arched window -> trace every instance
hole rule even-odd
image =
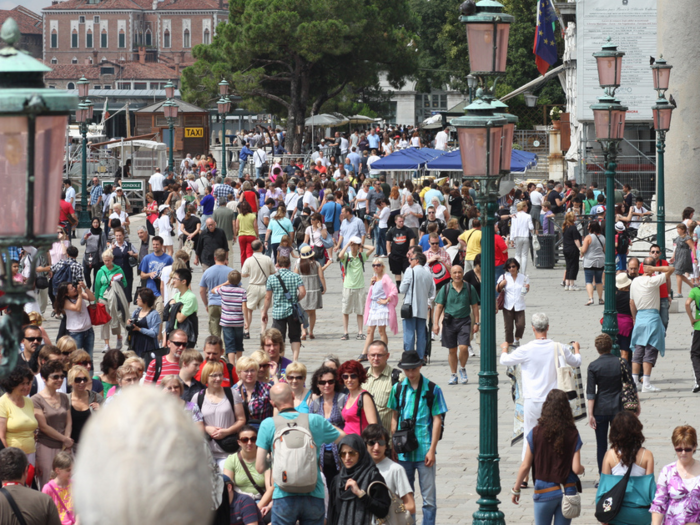
[[[54,56],[52,59],[51,57],[51,64],[57,64],[57,60]]]
[[[164,36],[163,41],[164,39],[163,47],[166,48],[170,48],[170,34],[169,30],[166,29],[164,33]]]
[[[57,48],[58,46],[58,38],[57,31],[58,30],[54,29],[51,32],[51,48]]]
[[[93,34],[92,29],[88,29],[86,36],[86,47],[89,48],[93,48]]]
[[[191,47],[190,42],[190,31],[186,28],[183,34],[183,47],[185,48],[189,48]]]
[[[73,29],[71,36],[71,48],[77,48],[79,47],[79,43],[78,32],[76,29]]]
[[[69,82],[67,85],[67,89],[70,90],[76,89],[75,88],[75,84],[73,82]]]
[[[78,59],[77,57],[73,57],[71,61],[72,64],[78,64]]]
[[[121,48],[125,48],[125,33],[123,29],[122,28],[119,32],[118,37],[118,47]]]
[[[107,48],[108,46],[108,35],[106,29],[103,29],[101,33],[101,40],[100,47],[103,48]]]
[[[210,37],[210,33],[209,29],[205,29],[203,35],[203,44],[207,45],[211,43]]]
[[[150,29],[147,29],[145,35],[145,45],[148,46],[152,46],[152,35]]]

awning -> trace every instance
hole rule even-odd
[[[371,167],[370,170],[393,171],[401,171],[421,169],[425,163],[443,154],[443,151],[427,148],[420,148],[410,147],[410,148],[399,150],[374,162]]]
[[[454,150],[428,162],[426,168],[430,170],[447,171],[462,171],[462,163],[459,150]],[[524,172],[528,169],[537,165],[537,154],[517,150],[513,150],[511,157],[511,172]]]

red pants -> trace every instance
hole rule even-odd
[[[240,236],[238,237],[241,255],[241,267],[244,263],[247,258],[252,256],[253,252],[251,245],[253,241],[258,238],[254,236]]]

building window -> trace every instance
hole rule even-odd
[[[78,64],[78,60],[77,57],[73,57],[71,61],[72,64]]]
[[[145,82],[134,82],[134,89],[137,90],[146,90],[147,88],[147,83]]]
[[[88,48],[92,48],[93,46],[93,37],[92,30],[88,30],[87,34],[86,35],[86,47]]]
[[[107,48],[108,46],[108,36],[107,31],[103,29],[101,33],[101,45],[100,43],[101,48]]]
[[[129,82],[119,82],[118,85],[118,89],[123,90],[130,90],[131,88],[131,83]]]
[[[69,82],[67,85],[67,89],[70,90],[76,89],[75,88],[75,84],[73,82]]]
[[[93,88],[93,89],[98,90],[102,89],[102,86],[100,85],[95,85]]]
[[[107,90],[111,90],[112,89],[111,85],[105,85],[104,84],[103,89]]]
[[[78,32],[74,29],[72,32],[71,37],[71,48],[78,48],[79,46]]]
[[[114,67],[102,66],[100,69],[100,74],[103,75],[114,75],[115,73],[115,69]]]
[[[51,60],[51,64],[55,64],[53,65],[57,64],[57,60],[54,56]]]
[[[119,31],[118,40],[118,47],[121,48],[125,48],[125,34],[123,30],[121,30]]]
[[[56,86],[54,85],[49,85],[48,88],[51,89],[56,89]]]
[[[94,16],[93,21],[94,24],[99,24],[100,22],[100,16]]]
[[[148,46],[152,46],[152,35],[150,29],[148,29],[145,34],[145,45]]]
[[[58,37],[57,32],[54,28],[51,33],[51,48],[57,48],[58,46]]]
[[[183,34],[183,47],[186,48],[190,48],[190,31],[186,28]]]
[[[203,44],[207,45],[211,43],[210,36],[210,31],[207,29],[205,29],[203,35]]]
[[[84,24],[85,22],[85,16],[79,16],[79,22],[80,24]]]
[[[163,47],[166,48],[170,48],[170,34],[169,30],[165,30],[164,35],[164,43]]]

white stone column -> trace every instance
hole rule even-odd
[[[662,53],[669,64],[673,65],[668,94],[674,97],[678,107],[673,113],[671,128],[666,137],[665,170],[665,200],[667,221],[680,219],[683,208],[690,206],[696,209],[696,216],[700,211],[700,191],[697,190],[700,161],[700,104],[698,100],[697,91],[700,84],[700,33],[697,28],[700,17],[700,0],[658,0],[657,17],[657,36],[658,54]]]

